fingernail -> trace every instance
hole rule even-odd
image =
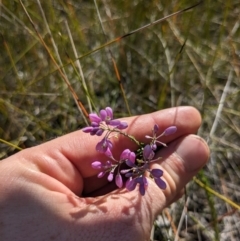
[[[206,142],[201,138],[197,136],[193,135],[185,136],[178,146],[176,150],[177,155],[181,158],[184,163],[185,169],[188,172],[194,172],[198,171],[207,163],[209,156],[209,148]]]

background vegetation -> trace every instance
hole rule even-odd
[[[173,106],[192,105],[200,111],[203,117],[203,124],[198,134],[209,142],[212,154],[208,165],[188,187],[186,197],[163,212],[156,221],[152,239],[157,240],[240,240],[240,218],[239,214],[240,192],[240,107],[240,81],[239,76],[240,58],[240,0],[206,0],[194,8],[158,24],[151,26],[106,46],[108,42],[152,22],[197,3],[189,0],[152,1],[138,0],[127,1],[99,0],[53,0],[49,1],[29,0],[2,0],[0,4],[0,125],[0,158],[6,157],[24,148],[33,146],[82,127],[85,123],[84,117],[79,110],[65,81],[69,81],[79,100],[87,111],[96,110],[111,105],[119,116],[141,114]],[[24,6],[34,24],[35,30],[23,8]],[[114,60],[119,74],[119,79],[114,68]],[[63,67],[59,70],[57,65]]]

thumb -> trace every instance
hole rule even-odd
[[[160,190],[157,185],[153,181],[149,180],[150,183],[147,192],[149,196],[148,198],[152,205],[152,209],[154,216],[158,214],[161,210],[169,205],[174,201],[181,196],[182,190],[186,185],[197,173],[207,162],[209,157],[209,150],[208,146],[204,140],[198,136],[194,135],[188,135],[179,138],[170,143],[167,148],[161,149],[156,155],[162,158],[157,163],[153,163],[151,168],[158,168],[162,169],[164,173],[163,177],[168,187],[164,190]]]

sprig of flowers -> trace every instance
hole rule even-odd
[[[98,176],[100,178],[106,175],[109,182],[115,180],[116,185],[121,189],[124,185],[130,191],[134,190],[138,184],[139,188],[140,195],[145,195],[145,192],[148,186],[148,182],[146,176],[147,171],[152,179],[153,179],[160,189],[166,189],[166,184],[162,178],[163,174],[163,170],[159,169],[150,169],[150,163],[160,160],[160,157],[156,158],[155,157],[158,145],[167,146],[167,145],[159,140],[160,137],[174,134],[177,130],[176,126],[171,126],[167,128],[159,135],[156,134],[159,132],[159,127],[156,123],[152,130],[152,136],[145,135],[146,139],[151,141],[147,144],[141,143],[132,136],[123,131],[121,131],[128,127],[127,123],[113,118],[113,111],[110,107],[100,110],[99,115],[95,113],[88,114],[91,122],[91,125],[82,129],[83,132],[93,135],[101,136],[105,133],[104,137],[96,145],[96,150],[106,155],[108,159],[105,164],[97,160],[92,162],[92,168],[100,170]],[[110,140],[112,136],[116,136],[118,135],[122,135],[138,144],[138,148],[135,152],[128,149],[123,150],[123,151],[118,159],[115,158],[112,153],[113,144],[111,140]],[[128,179],[124,184],[124,179]]]

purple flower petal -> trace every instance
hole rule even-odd
[[[120,171],[121,174],[125,174],[129,172],[130,171],[132,170],[128,169],[123,169]]]
[[[116,184],[120,189],[123,185],[123,181],[121,175],[118,173],[115,177],[115,182]]]
[[[140,194],[143,196],[145,195],[145,188],[143,184],[140,184],[139,189]]]
[[[126,176],[124,177],[129,178],[133,176],[133,173],[131,172],[129,172],[124,175]]]
[[[114,174],[111,172],[110,172],[107,179],[108,179],[108,180],[110,183],[113,179]]]
[[[129,149],[125,149],[122,153],[120,157],[120,160],[128,160],[133,163],[135,163],[136,154],[135,153],[130,151]]]
[[[139,189],[140,194],[143,196],[145,195],[145,191],[148,186],[148,183],[146,177],[143,176],[143,177],[136,178],[138,183],[140,184]]]
[[[94,127],[98,127],[99,129],[99,123],[97,122],[91,122],[91,126]]]
[[[133,191],[136,187],[137,184],[136,179],[131,179],[131,178],[127,180],[126,185],[126,189],[129,191]]]
[[[110,117],[108,118],[112,120],[113,118],[113,113],[112,108],[108,107],[105,108],[105,109],[107,113],[107,116]]]
[[[112,148],[112,144],[111,141],[110,141],[105,138],[103,138],[98,144],[97,142],[96,149],[96,150],[102,153],[105,153],[109,147],[110,149]]]
[[[128,157],[131,162],[134,163],[135,163],[136,155],[134,152],[130,152],[129,155],[129,157]]]
[[[163,171],[160,169],[153,169],[150,171],[153,177],[154,176],[156,178],[158,178],[162,176],[163,175]]]
[[[132,152],[128,149],[125,149],[120,156],[120,160],[124,160],[128,159],[129,153]]]
[[[95,135],[99,129],[99,127],[93,127],[92,131],[90,133],[91,135]]]
[[[116,127],[121,130],[123,129],[126,129],[128,126],[129,125],[125,122],[120,122],[120,124]]]
[[[109,157],[113,157],[113,155],[110,149],[111,148],[107,148],[107,149],[104,154]]]
[[[157,150],[157,146],[154,142],[152,145],[151,143],[151,147],[153,151],[156,151]]]
[[[94,128],[89,126],[82,129],[82,131],[86,133],[90,133],[93,129]]]
[[[107,173],[104,171],[102,172],[100,172],[97,177],[100,178],[101,178]]]
[[[93,122],[100,123],[101,122],[101,118],[96,114],[94,113],[90,113],[89,116],[90,121]]]
[[[160,127],[156,124],[155,123],[153,130],[154,133],[156,134],[158,132],[159,128]]]
[[[154,179],[156,184],[157,184],[159,188],[165,190],[166,188],[167,187],[165,182],[160,178],[156,178]]]
[[[96,161],[91,164],[92,168],[97,169],[101,169],[103,166],[101,162],[97,161]]]
[[[95,134],[98,136],[101,136],[103,134],[104,130],[102,129],[98,129]]]
[[[152,149],[150,145],[146,145],[144,148],[143,152],[143,156],[145,160],[152,160],[155,154]]]
[[[124,162],[130,167],[135,167],[136,166],[135,163],[134,163],[128,159]]]
[[[140,184],[141,185],[142,183],[145,187],[146,184],[147,186],[148,184],[147,180],[145,176],[143,176],[135,178],[136,182]]]
[[[100,110],[100,116],[102,121],[105,121],[107,117],[107,113],[106,110]]]
[[[110,120],[110,122],[109,120],[107,124],[109,124],[109,125],[118,127],[121,123],[119,120]]]
[[[96,150],[102,153],[104,153],[107,149],[108,148],[106,140],[105,142],[103,138],[103,140],[98,143],[97,142],[96,149]]]
[[[168,127],[166,130],[165,128],[164,135],[167,136],[173,134],[177,131],[177,127],[175,126],[172,126]]]

